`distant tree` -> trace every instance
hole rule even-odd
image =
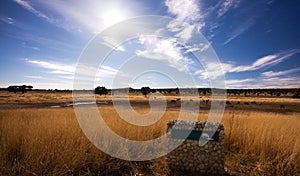
[[[166,89],[166,91],[169,95],[170,93],[171,95],[172,89]]]
[[[143,87],[142,86],[141,91],[146,98],[147,94],[151,92],[151,91],[150,87]]]
[[[7,89],[8,91],[16,93],[19,91],[23,93],[28,92],[26,91],[32,90],[33,86],[21,85],[23,86],[9,86]]]
[[[297,91],[295,93],[292,97],[295,98],[300,98],[300,89],[297,89]]]
[[[100,96],[103,95],[107,95],[108,91],[108,89],[103,86],[99,86],[95,88],[95,94],[99,94]]]

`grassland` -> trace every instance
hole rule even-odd
[[[149,161],[139,162],[129,162],[110,157],[93,146],[85,137],[79,126],[72,108],[1,108],[0,113],[0,175],[140,175],[170,175],[170,171],[164,157]],[[254,98],[250,100],[242,97],[231,97],[230,100],[235,107],[227,107],[222,122],[226,129],[225,148],[226,156],[225,161],[226,171],[231,175],[300,175],[300,122],[299,113],[293,111],[299,100]],[[105,106],[98,109],[105,118],[106,123],[119,135],[137,140],[148,140],[165,134],[167,121],[178,117],[179,112],[174,110],[166,112],[161,120],[148,127],[139,127],[129,126],[120,119],[113,107]],[[6,101],[17,103],[21,101],[27,102],[50,101],[70,101],[70,94],[54,94],[49,95],[40,93],[31,98],[26,94],[19,94],[19,98],[17,94],[4,94],[0,96],[12,96]],[[258,105],[240,105],[239,109],[235,109],[237,101],[255,101],[259,104],[261,102],[268,108],[272,108],[271,101],[277,105],[273,106],[274,112],[252,111],[254,106],[261,107]],[[203,110],[199,115],[199,120],[203,121],[207,118],[208,112]],[[137,113],[147,113],[150,109],[142,108],[136,108]],[[291,111],[280,110],[278,105],[283,103]],[[100,100],[108,99],[111,97],[96,97]],[[141,95],[135,99],[144,99]],[[103,142],[110,143],[110,138]],[[183,173],[174,173],[178,175],[183,175]],[[39,101],[35,97],[40,97]],[[168,97],[172,99],[177,97]]]

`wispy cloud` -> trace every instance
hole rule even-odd
[[[184,48],[188,49],[184,52],[186,53],[198,51],[202,51],[201,52],[205,51],[210,47],[212,46],[209,44],[205,44],[201,43],[199,44],[195,44],[191,46],[187,46]]]
[[[233,30],[228,36],[227,40],[222,44],[226,45],[227,44],[245,32],[255,24],[255,20],[253,18],[249,18],[249,19],[242,23],[241,25],[234,29]]]
[[[28,43],[24,42],[22,43],[22,47],[32,49],[38,51],[40,51],[40,48],[35,46],[30,46],[26,44]]]
[[[296,77],[283,77],[285,78],[279,77],[265,78],[260,80],[264,85],[265,88],[295,88],[299,88],[300,86],[300,77],[298,76],[294,76]]]
[[[220,5],[220,9],[219,7],[217,14],[219,18],[220,17],[222,16],[228,11],[232,8],[237,8],[240,3],[240,0],[226,0]]]
[[[60,17],[55,14],[47,15],[36,7],[33,6],[36,5],[40,8],[42,3],[43,4],[45,3],[46,6],[44,8],[53,13],[53,6],[57,6],[61,7],[63,3],[64,2],[56,1],[54,3],[54,0],[48,3],[46,3],[42,1],[35,1],[34,5],[31,0],[31,2],[23,0],[14,0],[14,2],[15,2],[25,9],[29,11],[29,12],[42,19],[49,23],[53,24],[58,27],[62,28],[68,31],[72,31],[71,30],[79,32],[82,31],[76,27],[76,25],[71,23],[67,20],[65,19],[70,19],[70,16],[60,16]],[[64,6],[66,12],[67,10],[68,9],[73,9],[69,4],[68,6]],[[75,12],[79,13],[81,12],[77,11]],[[71,14],[74,15],[75,13]],[[56,18],[52,17],[55,16]],[[71,17],[74,18],[74,17],[75,16]]]
[[[238,79],[230,80],[226,80],[226,88],[233,88],[231,89],[238,88],[299,88],[300,86],[300,78],[299,76],[295,76],[293,77],[277,77],[267,78],[259,77],[254,79],[252,78]]]
[[[73,66],[49,62],[45,61],[36,60],[28,59],[29,58],[25,59],[26,62],[37,66],[43,68],[50,70],[52,70],[48,73],[57,74],[73,74],[75,71],[75,67]]]
[[[53,19],[52,19],[46,15],[42,12],[38,10],[37,10],[28,2],[24,0],[13,0],[25,9],[32,13],[38,17],[42,18],[48,21],[49,22],[53,23]]]
[[[72,77],[70,76],[75,74],[76,66],[71,64],[66,64],[54,62],[45,61],[29,59],[30,58],[26,58],[25,61],[28,63],[47,70],[47,73],[53,75],[59,75],[62,79],[63,77],[67,78],[71,78]],[[108,66],[104,65],[102,65],[99,70],[97,67],[87,67],[81,66],[80,68],[84,71],[80,72],[80,75],[85,76],[90,76],[92,77],[96,75],[94,75],[88,74],[91,73],[97,73],[97,76],[104,77],[110,77],[115,75],[118,71],[118,70]]]
[[[50,74],[54,74],[67,75],[72,75],[75,73],[73,72],[66,71],[60,70],[54,70],[49,72]]]
[[[0,17],[0,21],[2,21],[3,22],[11,25],[15,23],[15,20],[13,18],[9,17]]]
[[[229,71],[231,68],[232,70],[232,65],[230,64],[224,63],[212,62],[211,62],[206,64],[206,68],[195,71],[194,75],[197,76],[201,80],[215,79],[219,78]],[[216,68],[220,68],[221,69],[216,69]]]
[[[264,67],[268,66],[275,65],[299,53],[300,51],[300,49],[294,49],[290,50],[282,52],[275,54],[265,56],[257,60],[250,65],[245,65],[234,67],[228,72],[237,72],[252,71],[257,70]]]
[[[274,72],[272,71],[264,72],[263,71],[262,76],[269,77],[275,77],[282,76],[286,76],[290,74],[300,72],[300,67],[296,68],[283,71]]]
[[[35,35],[30,33],[16,32],[18,33],[9,33],[5,34],[6,36],[23,41],[27,41],[22,43],[22,47],[28,48],[36,50],[40,50],[40,47],[32,46],[28,46],[27,43],[32,43],[32,45],[44,46],[51,50],[62,51],[66,53],[71,52],[69,51],[79,50],[80,48],[69,41],[64,41],[60,39],[50,38],[42,36]]]
[[[27,78],[38,79],[45,79],[45,78],[41,76],[37,76],[27,75],[23,77]]]
[[[245,79],[239,79],[227,80],[225,81],[226,85],[226,88],[251,88],[246,86],[250,84],[255,84],[257,80],[256,80],[252,78],[247,78]]]
[[[281,52],[265,56],[256,60],[250,65],[246,65],[236,66],[231,63],[221,63],[222,69],[217,71],[216,70],[218,63],[211,63],[207,64],[205,69],[201,69],[194,72],[194,75],[198,77],[201,81],[205,81],[215,77],[221,76],[227,73],[237,73],[249,71],[253,71],[261,69],[268,66],[273,66],[299,53],[300,53],[300,49],[293,49]],[[236,79],[230,80],[226,80],[226,84],[227,88],[270,88],[297,87],[298,83],[292,81],[296,81],[300,82],[299,77],[294,77],[289,74],[300,72],[300,68],[295,68],[289,70],[277,72],[272,71],[261,73],[261,76],[255,78]],[[209,76],[209,72],[214,73]]]

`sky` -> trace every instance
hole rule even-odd
[[[11,85],[31,85],[35,88],[42,89],[74,89],[73,83],[75,72],[82,54],[90,42],[108,29],[119,24],[126,20],[147,15],[159,15],[173,18],[164,25],[168,34],[162,38],[154,36],[140,35],[136,38],[119,46],[110,46],[112,52],[102,65],[96,64],[92,67],[82,69],[86,71],[94,70],[98,74],[92,78],[89,74],[89,79],[93,78],[94,86],[101,85],[109,88],[116,87],[131,87],[138,88],[143,86],[156,87],[191,87],[195,85],[199,87],[213,87],[211,79],[224,75],[226,88],[300,88],[300,82],[300,1],[290,0],[256,0],[252,1],[240,0],[115,0],[108,1],[102,0],[53,0],[49,1],[39,0],[1,0],[0,5],[0,87],[7,87]],[[208,54],[215,53],[219,61],[220,68],[213,62],[206,62],[205,58],[216,57]],[[143,69],[144,62],[148,64],[147,69],[158,70],[155,72],[148,72],[140,73]],[[125,35],[125,29],[116,31],[111,37]],[[205,53],[200,64],[195,57],[197,53]],[[161,26],[153,22],[153,31],[161,31]],[[124,42],[110,39],[101,44],[114,44],[114,41]],[[194,84],[189,85],[188,81],[194,80]],[[131,25],[123,27],[130,29]],[[223,74],[218,75],[221,69]],[[184,77],[191,77],[191,80]]]

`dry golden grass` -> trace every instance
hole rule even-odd
[[[93,146],[85,137],[77,123],[73,109],[69,108],[62,108],[60,109],[18,109],[0,110],[0,171],[1,175],[133,175],[138,173],[146,175],[169,175],[170,172],[163,157],[155,160],[142,162],[130,162],[113,158],[103,153]],[[275,113],[236,112],[232,111],[227,111],[224,115],[222,122],[225,126],[226,137],[225,142],[226,159],[225,163],[227,172],[236,175],[300,175],[300,142],[299,138],[300,132],[300,120],[299,115],[282,115]],[[178,118],[178,111],[167,111],[162,119],[152,126],[141,128],[142,127],[129,126],[121,119],[117,115],[113,108],[105,107],[107,108],[100,108],[100,111],[111,128],[117,133],[126,137],[139,140],[145,140],[157,137],[165,133],[166,125],[167,120]],[[206,112],[199,115],[199,120],[205,120],[207,116]],[[139,113],[144,113],[149,110],[138,110]],[[110,142],[108,138],[106,142]]]
[[[57,92],[37,91],[33,91],[27,92],[23,94],[19,92],[17,93],[10,92],[6,91],[0,91],[0,103],[4,103],[25,102],[32,102],[55,101],[72,101],[72,92]],[[229,96],[227,100],[235,102],[239,101],[242,102],[248,102],[255,101],[258,103],[271,102],[292,103],[290,102],[296,103],[300,103],[300,99],[292,99],[289,97],[279,97],[275,96],[273,97],[267,96],[267,97],[262,95],[258,97],[256,96],[249,97],[249,96],[245,97],[244,95],[239,95],[241,96]],[[129,96],[131,100],[145,100],[145,97],[140,93],[133,93]],[[97,95],[95,95],[96,99],[100,101],[103,100],[111,100],[113,96],[109,95],[103,96]],[[170,95],[164,96],[169,100],[180,98],[178,95],[174,94]],[[210,99],[211,95],[203,95],[199,97],[201,98],[199,99]],[[116,99],[124,99],[124,96],[120,95],[122,96],[115,96]],[[85,94],[83,92],[82,96],[83,98]],[[80,93],[78,93],[78,97],[80,97]]]
[[[234,173],[243,173],[247,175],[300,175],[300,141],[299,137],[300,133],[300,120],[298,114],[290,115],[284,115],[276,113],[254,113],[244,112],[240,113],[230,112],[225,114],[225,116],[221,122],[225,125],[226,133],[225,149],[227,150],[226,163],[227,168]]]
[[[20,93],[21,92],[16,93],[4,91],[0,91],[0,103],[6,103],[25,102],[33,102],[52,101],[72,101],[72,93],[70,92],[52,92],[34,92]]]

